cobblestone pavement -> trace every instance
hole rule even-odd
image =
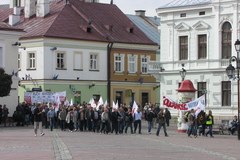
[[[107,135],[103,134],[86,132],[74,132],[72,133],[67,131],[63,132],[57,129],[52,132],[51,131],[44,129],[45,135],[34,137],[33,126],[27,127],[0,127],[0,160],[13,160],[17,159],[26,160],[33,160],[37,159],[46,160],[122,160],[148,160],[152,159],[171,160],[240,160],[240,141],[238,141],[236,136],[224,135],[217,135],[213,138],[205,137],[189,138],[183,133],[177,133],[175,127],[168,128],[169,137],[165,137],[162,130],[159,137],[155,136],[156,130],[154,128],[152,134],[147,134],[146,128],[143,128],[143,134],[127,134],[119,135],[111,134]]]

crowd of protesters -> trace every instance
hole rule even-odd
[[[188,125],[187,135],[191,138],[193,135],[196,139],[199,136],[204,136],[214,138],[213,133],[214,117],[211,110],[210,110],[207,112],[203,111],[203,110],[199,112],[197,110],[191,109],[190,111],[186,111],[184,115],[184,120]],[[229,132],[229,134],[234,135],[237,130],[237,129],[240,124],[237,119],[237,116],[234,116],[232,120],[229,121],[229,124],[227,124],[227,129]],[[218,131],[221,132],[220,130],[222,129],[222,125],[223,124],[219,125]]]
[[[48,103],[50,104],[45,103],[29,104],[23,102],[17,106],[13,116],[14,121],[16,122],[16,126],[34,125],[34,132],[36,137],[38,128],[39,129],[42,137],[44,135],[43,128],[52,130],[58,128],[64,131],[74,132],[78,131],[83,132],[87,131],[90,132],[95,132],[105,134],[113,133],[114,134],[125,134],[129,133],[133,134],[135,133],[142,134],[142,119],[146,120],[148,124],[148,134],[151,134],[151,130],[153,127],[158,129],[156,135],[160,135],[159,134],[161,127],[163,127],[165,136],[167,136],[166,130],[166,126],[169,126],[169,121],[171,117],[169,110],[165,109],[160,109],[159,106],[148,103],[146,103],[142,108],[139,104],[136,111],[133,111],[132,106],[124,104],[120,104],[119,108],[112,108],[109,106],[101,106],[93,108],[90,104],[85,103],[77,105],[67,105],[61,104],[57,107],[56,104]]]

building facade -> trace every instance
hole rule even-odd
[[[187,72],[185,79],[191,80],[197,90],[195,97],[196,98],[206,93],[206,110],[213,110],[213,114],[217,116],[232,116],[237,114],[238,98],[237,81],[230,81],[226,74],[226,69],[229,64],[229,60],[231,56],[236,56],[236,52],[234,46],[235,41],[239,38],[239,1],[225,0],[203,0],[189,1],[179,0],[177,1],[173,1],[157,9],[157,13],[161,20],[160,30],[161,36],[161,51],[160,62],[151,64],[151,71],[157,75],[160,80],[161,88],[161,93],[160,100],[162,103],[162,97],[167,96],[177,101],[177,89],[182,79],[179,74],[179,72],[183,67]]]
[[[70,0],[66,1],[58,0],[51,1],[47,0],[41,1],[34,1],[27,0],[23,6],[17,7],[15,3],[11,3],[13,8],[0,10],[2,15],[1,21],[8,21],[11,25],[23,28],[26,33],[20,39],[19,54],[18,58],[20,83],[20,102],[24,101],[24,92],[29,91],[51,91],[55,92],[62,91],[66,91],[68,99],[74,99],[74,103],[88,102],[93,97],[97,100],[101,95],[103,99],[109,102],[121,99],[122,103],[130,103],[129,97],[125,95],[126,91],[132,88],[130,97],[140,104],[142,103],[142,98],[138,92],[147,92],[147,100],[150,102],[156,102],[155,92],[156,79],[150,75],[141,72],[141,59],[144,55],[146,60],[156,60],[156,51],[159,46],[150,39],[135,25],[113,4],[108,4],[94,3],[97,1],[90,1],[93,3],[87,3],[83,1]],[[121,63],[116,55],[123,55]],[[122,92],[122,97],[118,95]],[[146,65],[146,61],[142,62]],[[9,16],[13,17],[11,20]]]
[[[0,104],[2,105],[6,104],[7,108],[9,108],[9,115],[12,116],[13,112],[15,109],[18,103],[18,81],[19,83],[18,72],[17,61],[18,47],[16,46],[16,42],[18,42],[19,38],[23,33],[22,29],[17,29],[5,23],[0,22],[0,67],[4,69],[7,74],[12,75],[12,83],[11,90],[9,96],[4,97],[0,97]]]

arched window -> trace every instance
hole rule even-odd
[[[231,57],[232,47],[232,27],[230,23],[229,22],[225,22],[222,27],[222,59],[229,59]]]

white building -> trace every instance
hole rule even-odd
[[[23,33],[23,31],[10,26],[8,24],[0,22],[0,67],[4,69],[6,73],[11,75],[13,72],[12,81],[11,91],[9,95],[9,96],[4,97],[0,97],[0,104],[6,104],[7,108],[9,108],[9,115],[12,116],[13,112],[18,104],[18,85],[19,79],[17,76],[18,71],[17,62],[18,48],[16,45],[16,41],[17,43],[19,38]]]
[[[157,13],[161,20],[160,31],[161,36],[160,45],[161,49],[160,64],[162,70],[159,74],[161,89],[160,103],[162,101],[162,97],[167,96],[174,100],[178,99],[176,90],[179,86],[181,79],[179,72],[182,68],[182,64],[187,72],[185,79],[191,80],[197,90],[195,99],[206,92],[207,103],[206,110],[213,110],[213,114],[216,116],[232,116],[237,114],[238,98],[237,81],[230,81],[226,74],[226,69],[229,64],[230,57],[237,55],[234,46],[235,41],[239,38],[239,26],[240,5],[238,0],[175,0],[157,9]]]

